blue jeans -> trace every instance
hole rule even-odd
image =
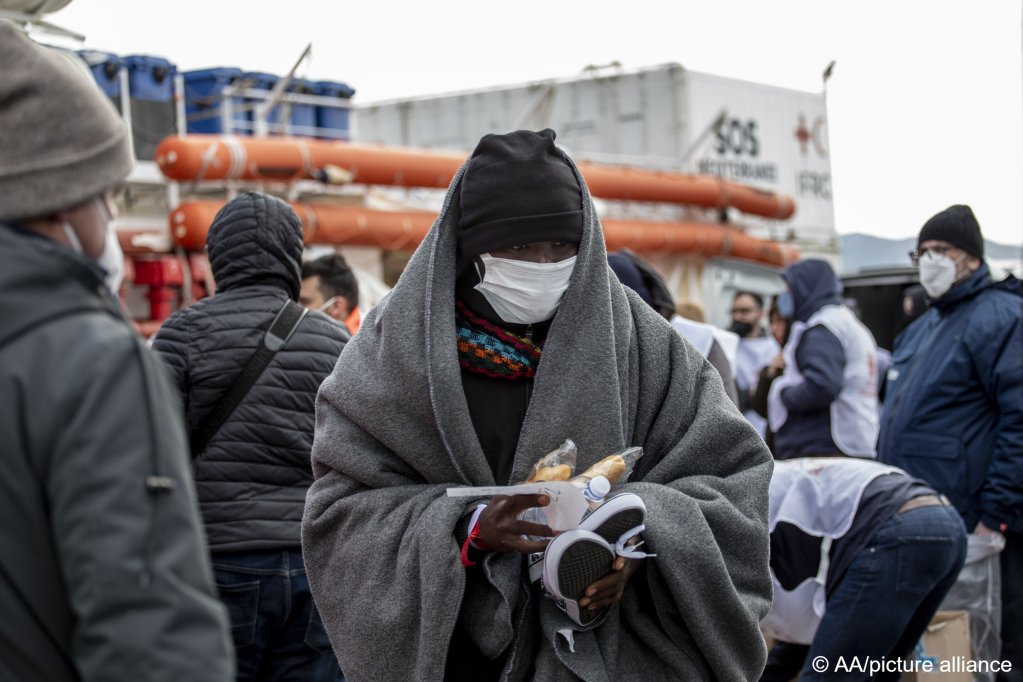
[[[880,526],[872,541],[853,561],[826,602],[826,612],[819,626],[800,675],[800,682],[868,679],[868,674],[853,671],[839,672],[834,668],[840,656],[848,662],[854,657],[873,660],[907,658],[929,623],[945,595],[954,583],[965,560],[966,548],[966,528],[953,507],[930,506],[918,508],[896,515]],[[829,662],[829,671],[816,673],[812,666],[814,659],[822,656]],[[899,672],[878,674],[874,680],[898,680]]]
[[[311,594],[300,551],[272,550],[264,551],[212,554],[212,566],[220,598],[228,608],[237,661],[237,681],[242,682],[255,681],[334,682],[344,680]]]
[[[930,506],[917,508],[894,516],[879,527],[872,541],[858,554],[827,598],[825,614],[810,646],[778,641],[771,650],[761,682],[791,681],[798,671],[800,682],[823,680],[897,680],[900,673],[881,673],[871,679],[868,673],[854,670],[835,670],[841,656],[849,668],[853,659],[876,661],[907,658],[957,577],[966,556],[966,530],[958,513],[951,507]],[[819,673],[813,670],[813,661],[820,657],[827,661],[827,670]]]

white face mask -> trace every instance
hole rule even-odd
[[[938,299],[950,290],[956,280],[956,270],[958,262],[964,258],[965,254],[958,259],[954,261],[946,255],[939,255],[927,250],[919,259],[919,271],[920,281],[930,299]]]
[[[538,263],[493,257],[487,253],[481,256],[485,268],[482,280],[475,288],[482,293],[501,319],[508,323],[531,324],[547,320],[553,317],[569,284],[576,260],[576,256],[554,263]]]
[[[95,198],[94,202],[105,224],[105,241],[103,249],[99,257],[95,262],[104,270],[105,275],[104,282],[116,298],[125,273],[123,252],[119,244],[112,216],[107,208],[105,201],[101,198]],[[73,250],[78,254],[85,255],[84,249],[72,225],[65,221],[61,227]]]
[[[102,198],[95,198],[94,202],[104,220],[106,227],[105,245],[97,261],[98,265],[106,272],[105,283],[116,298],[125,275],[124,256],[118,240],[114,223],[114,219],[107,207],[106,201]]]

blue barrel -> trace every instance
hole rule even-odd
[[[177,72],[176,65],[163,58],[144,55],[130,55],[122,58],[122,63],[129,73],[129,88],[130,96],[135,99],[158,102],[173,102],[174,88],[174,78]]]
[[[121,92],[119,74],[122,64],[121,60],[116,54],[93,50],[80,50],[77,54],[84,60],[92,73],[95,80],[102,91],[119,105],[119,100]]]
[[[241,97],[231,98],[232,120],[232,131],[224,130],[221,113],[224,104],[223,91],[238,80],[243,73],[241,69],[230,67],[217,67],[184,72],[184,95],[186,107],[187,132],[194,133],[220,134],[230,132],[247,134],[251,132],[251,114],[243,108],[244,103]]]
[[[280,78],[274,74],[250,71],[242,74],[240,78],[240,84],[249,89],[271,91]],[[249,130],[254,130],[255,107],[267,100],[258,98],[246,98],[245,103],[248,109]],[[268,118],[270,129],[274,130],[279,118],[279,111],[275,110]]]
[[[123,66],[128,72],[129,93],[131,106],[132,132],[136,158],[142,160],[152,160],[156,146],[166,137],[173,135],[177,132],[174,93],[174,83],[177,72],[177,66],[163,58],[145,55],[130,55],[121,58]]]
[[[316,114],[316,124],[319,129],[318,137],[325,139],[350,139],[349,112],[348,108],[341,108],[325,106],[318,106]],[[325,97],[333,97],[348,100],[355,94],[355,90],[345,83],[333,81],[319,81],[314,84],[315,94]]]
[[[316,135],[317,119],[317,106],[309,104],[290,103],[291,112],[289,120],[292,134],[307,136],[312,136]],[[315,83],[302,79],[294,79],[288,89],[290,93],[297,94],[316,95]]]

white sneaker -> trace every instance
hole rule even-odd
[[[572,621],[580,625],[589,625],[607,609],[594,610],[579,607],[578,601],[585,595],[586,588],[596,581],[612,572],[615,559],[615,550],[603,537],[590,531],[576,529],[558,535],[548,544],[543,565],[542,583],[547,593],[557,601],[558,605]]]
[[[646,509],[642,499],[637,494],[625,492],[615,495],[604,501],[601,505],[584,516],[578,528],[596,533],[614,547],[622,545],[644,529]]]
[[[578,529],[593,532],[600,536],[614,548],[619,555],[635,558],[648,555],[625,548],[625,543],[644,529],[646,509],[641,497],[633,493],[620,493],[606,500],[597,508],[587,513],[579,524]],[[531,582],[536,582],[543,576],[545,553],[532,553],[527,560],[528,574]]]

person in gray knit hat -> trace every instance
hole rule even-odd
[[[0,439],[4,444],[0,489],[0,679],[63,681],[105,679],[227,682],[234,675],[227,616],[216,595],[199,522],[182,421],[164,371],[131,329],[113,292],[122,258],[113,232],[111,191],[133,167],[126,128],[92,81],[65,56],[35,44],[10,23],[0,20],[0,288]]]
[[[666,320],[611,274],[599,222],[580,172],[546,130],[485,136],[453,180],[440,215],[386,300],[372,310],[318,391],[312,460],[315,481],[308,492],[303,523],[303,552],[313,596],[349,680],[756,680],[767,658],[758,623],[771,604],[767,519],[771,457],[765,445],[727,396],[717,371]],[[536,460],[568,438],[578,446],[577,472],[628,446],[642,446],[645,454],[606,504],[624,528],[605,523],[553,536],[551,527],[518,518],[522,511],[547,504],[544,495],[447,496],[449,487],[506,485],[524,481]],[[531,581],[529,555],[544,552],[542,580]],[[626,545],[629,537],[641,537],[652,557]]]

